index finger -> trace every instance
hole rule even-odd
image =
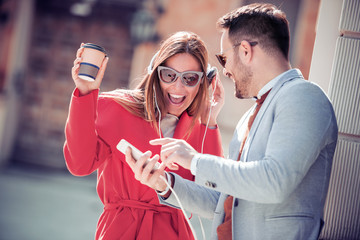
[[[84,48],[81,46],[83,46],[83,42],[78,50],[77,49],[76,56],[77,58],[81,58],[82,52],[83,54]]]
[[[150,144],[153,145],[165,145],[165,144],[177,141],[176,139],[170,138],[161,138],[157,139],[154,139],[149,141]]]

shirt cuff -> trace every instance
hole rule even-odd
[[[195,176],[196,175],[197,165],[198,162],[200,158],[201,154],[196,154],[193,158],[191,162],[190,170],[192,174],[193,175]]]

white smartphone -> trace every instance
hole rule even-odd
[[[126,153],[127,146],[128,148],[129,146],[132,150],[132,155],[135,160],[138,161],[139,159],[143,154],[142,152],[127,141],[125,139],[121,139],[117,145],[117,149],[124,154]],[[160,167],[160,163],[158,162],[154,165],[153,170],[154,170],[158,169]],[[149,160],[147,160],[145,164],[146,165]]]

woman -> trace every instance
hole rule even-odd
[[[179,32],[174,34],[162,43],[159,51],[154,57],[148,69],[148,73],[134,90],[118,90],[98,95],[100,86],[109,58],[105,59],[94,82],[79,79],[78,74],[83,48],[79,48],[72,70],[72,75],[76,88],[73,93],[70,105],[65,131],[66,140],[64,147],[64,153],[67,166],[72,174],[78,176],[88,175],[97,170],[97,192],[104,205],[104,210],[98,222],[95,239],[193,239],[192,233],[181,211],[159,204],[157,195],[154,190],[142,184],[135,179],[132,171],[125,161],[125,156],[115,148],[121,139],[125,139],[143,152],[149,150],[154,154],[160,153],[160,147],[150,145],[149,140],[165,136],[184,139],[190,143],[196,150],[218,155],[222,155],[221,140],[219,131],[216,124],[216,118],[223,104],[223,88],[219,80],[213,81],[212,88],[217,84],[214,95],[214,105],[210,112],[210,116],[208,120],[210,102],[209,97],[209,82],[206,75],[208,60],[207,50],[203,42],[196,34],[188,32]],[[180,167],[176,173],[190,180],[194,179],[193,175],[187,170]],[[202,140],[206,132],[205,142]]]

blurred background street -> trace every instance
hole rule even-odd
[[[94,239],[94,234],[96,227],[97,221],[102,210],[102,205],[96,193],[95,187],[96,181],[95,176],[91,176],[80,178],[75,177],[64,171],[41,168],[20,164],[7,167],[0,172],[0,240],[45,240],[50,239],[55,240],[74,239]]]

